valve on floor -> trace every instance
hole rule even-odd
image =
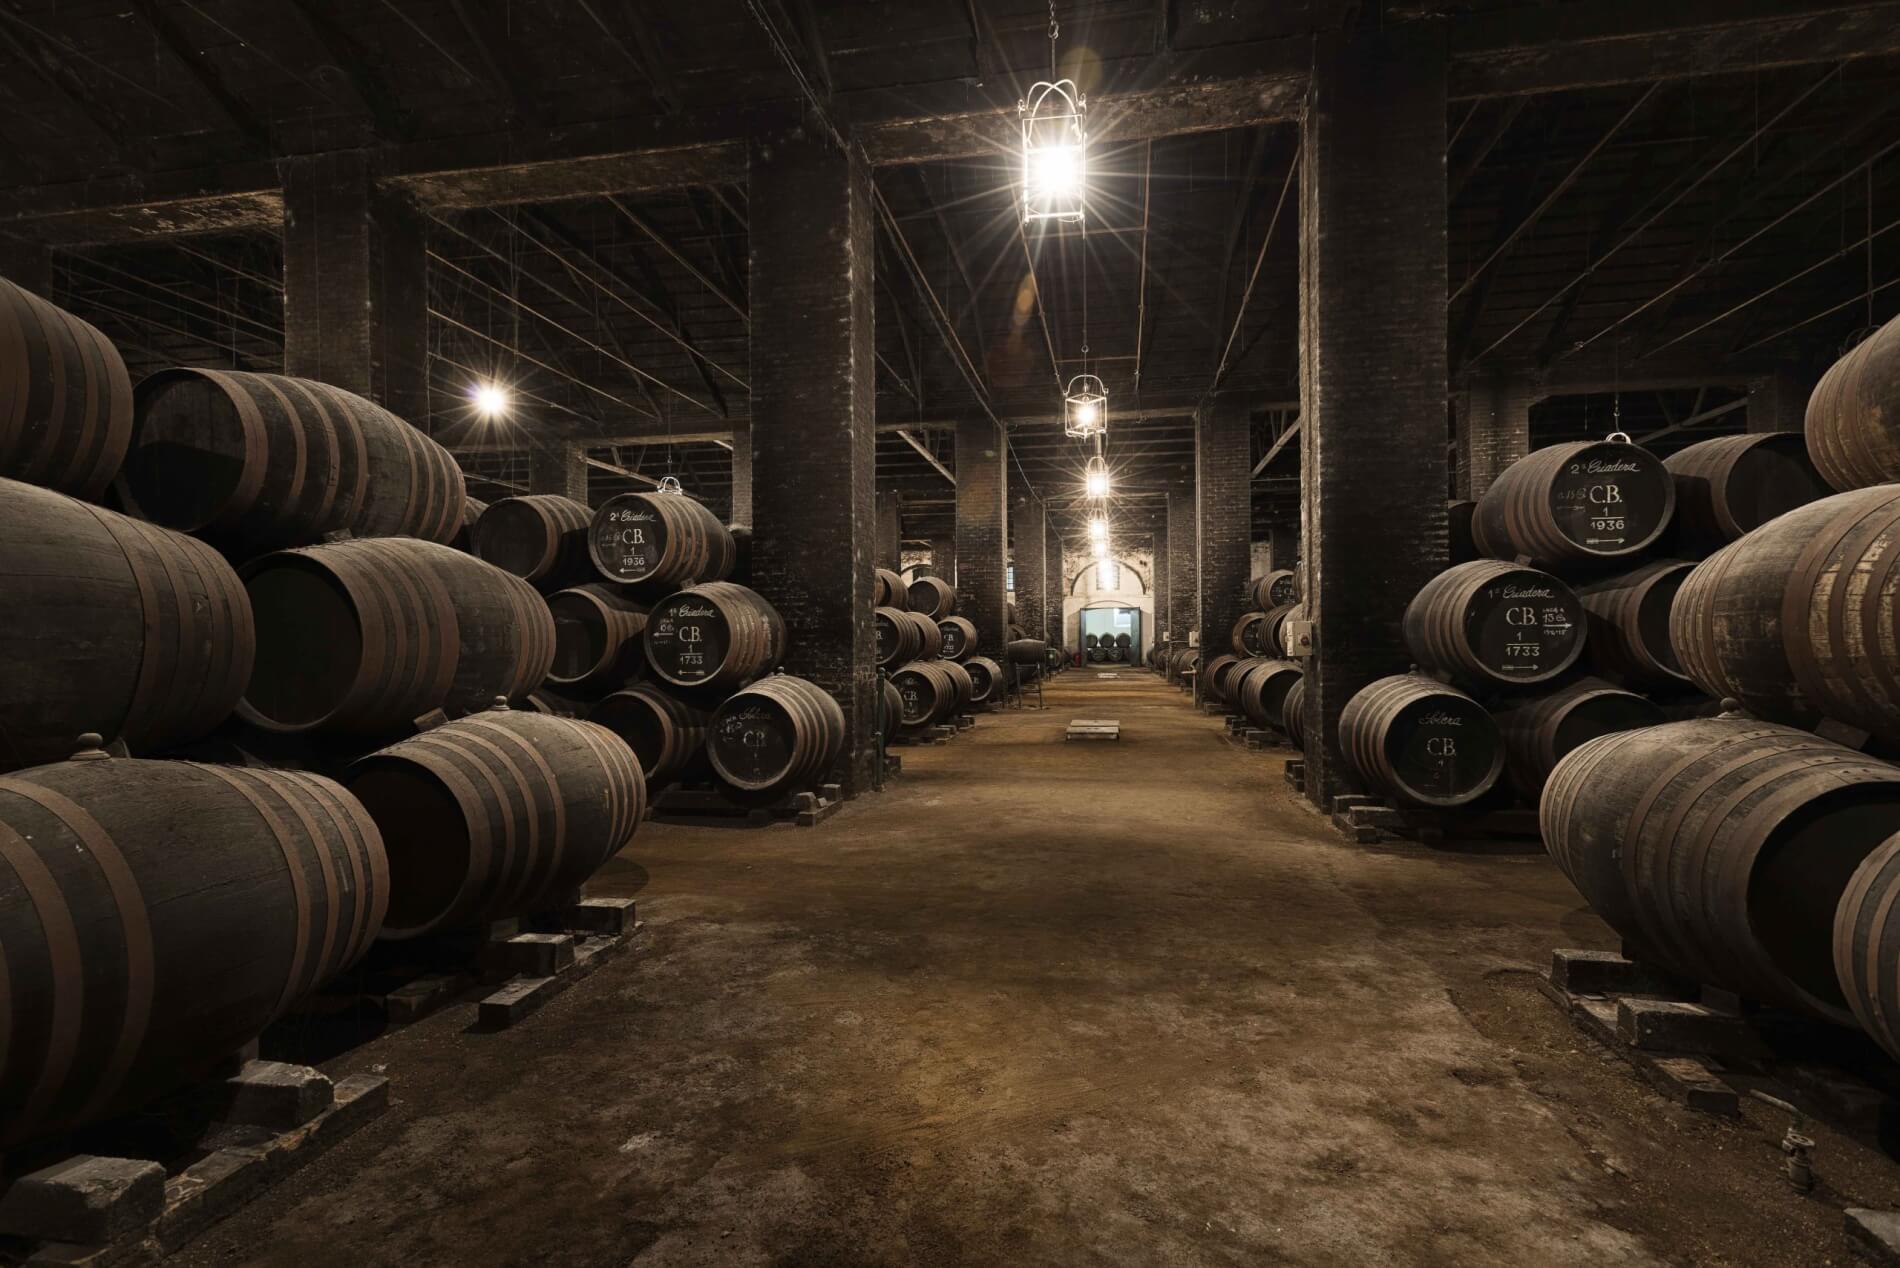
[[[1803,1114],[1789,1103],[1758,1090],[1751,1090],[1750,1095],[1787,1113],[1791,1119],[1779,1147],[1784,1156],[1784,1176],[1794,1189],[1805,1194],[1811,1192],[1815,1186],[1815,1176],[1812,1165],[1812,1155],[1816,1141],[1799,1130],[1803,1125]]]

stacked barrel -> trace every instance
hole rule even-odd
[[[1035,642],[1035,663],[1040,666],[1043,644],[1032,639],[986,645],[982,630],[966,616],[957,614],[958,594],[942,577],[920,576],[906,584],[897,573],[879,567],[875,573],[873,619],[879,665],[889,689],[880,693],[879,730],[887,739],[916,736],[968,714],[975,706],[1002,701],[1022,643]]]

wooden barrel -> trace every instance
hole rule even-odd
[[[264,555],[240,570],[256,617],[257,659],[238,711],[246,721],[266,729],[292,732],[319,729],[386,735],[438,707],[456,715],[486,708],[497,696],[516,697],[545,680],[555,652],[554,622],[541,596],[519,578],[450,547],[404,537],[333,543]]]
[[[555,648],[547,682],[575,692],[591,691],[623,682],[641,669],[641,635],[645,628],[648,609],[614,586],[596,582],[559,591],[547,597],[547,606],[554,622]]]
[[[1676,540],[1681,550],[1701,558],[1786,512],[1829,495],[1832,491],[1809,458],[1803,436],[1792,432],[1720,436],[1688,446],[1664,459],[1676,488]]]
[[[917,661],[903,667],[891,676],[891,682],[898,688],[902,701],[901,722],[904,728],[915,729],[938,724],[948,719],[955,710],[959,687],[940,661]]]
[[[760,794],[796,791],[812,786],[828,772],[845,745],[845,721],[842,709],[825,690],[802,678],[777,672],[742,689],[718,706],[711,724],[706,752],[714,770],[727,784],[746,793]]]
[[[1571,442],[1541,448],[1506,467],[1479,501],[1472,522],[1474,540],[1481,554],[1506,561],[1523,555],[1548,566],[1588,563],[1637,555],[1667,531],[1675,508],[1675,482],[1660,460],[1638,445],[1610,442]]]
[[[939,623],[922,611],[908,610],[903,613],[915,630],[919,648],[918,657],[922,659],[937,659],[944,654],[944,635]]]
[[[589,698],[576,696],[555,691],[544,684],[526,693],[510,699],[510,707],[518,710],[552,716],[573,718],[584,717],[595,702]]]
[[[1493,714],[1503,738],[1507,771],[1515,788],[1527,800],[1535,804],[1551,772],[1563,757],[1586,742],[1606,734],[1664,724],[1664,711],[1648,699],[1601,679],[1584,677],[1543,695],[1517,698],[1494,707]]]
[[[960,663],[972,682],[972,700],[977,703],[1000,699],[1005,687],[1006,680],[1003,668],[994,660],[980,656],[967,659]]]
[[[1359,691],[1347,702],[1339,720],[1339,744],[1347,764],[1368,788],[1410,805],[1441,808],[1466,805],[1491,790],[1503,768],[1503,752],[1497,724],[1478,702],[1461,691],[1420,675],[1406,674],[1379,679]]]
[[[886,742],[895,736],[902,725],[903,703],[902,694],[887,675],[881,678],[882,700],[881,711],[876,720],[876,728]]]
[[[1087,649],[1096,649],[1100,644],[1100,636],[1094,633],[1090,633],[1085,636],[1084,642]]]
[[[1536,570],[1487,559],[1454,566],[1425,584],[1407,607],[1400,623],[1405,644],[1420,666],[1449,675],[1465,686],[1476,689],[1546,682],[1570,667],[1583,652],[1586,630],[1583,606],[1574,592],[1557,578]]]
[[[1891,320],[1840,359],[1824,375],[1811,395],[1806,411],[1805,428],[1807,451],[1822,477],[1836,490],[1848,491],[1900,480],[1900,319]]]
[[[1240,658],[1224,654],[1207,661],[1201,671],[1202,691],[1203,698],[1225,704],[1229,703],[1228,689],[1231,672],[1240,662]]]
[[[682,586],[726,580],[737,563],[737,545],[725,525],[701,503],[678,493],[622,493],[606,500],[593,514],[587,536],[589,554],[600,574],[611,581],[626,583],[648,582]]]
[[[953,615],[956,611],[957,597],[955,590],[942,578],[935,576],[920,576],[910,582],[907,593],[909,609],[921,613],[934,621]]]
[[[587,711],[586,719],[610,730],[628,745],[638,760],[649,788],[657,788],[706,769],[705,747],[715,705],[711,700],[700,700],[653,683],[642,683],[608,694]]]
[[[1232,695],[1241,713],[1258,726],[1285,729],[1283,710],[1288,693],[1302,678],[1303,672],[1298,664],[1289,660],[1267,657],[1261,657],[1244,662],[1234,673]]]
[[[1900,491],[1884,486],[1829,497],[1790,512],[1726,547],[1695,568],[1681,586],[1672,609],[1671,640],[1685,673],[1711,697],[1739,699],[1755,716],[1802,726],[1821,714],[1891,740],[1900,738],[1900,635],[1892,615],[1900,605]]]
[[[1473,535],[1473,522],[1478,502],[1471,500],[1451,500],[1446,503],[1448,538],[1448,562],[1453,565],[1469,562],[1482,557]]]
[[[1829,951],[1836,911],[1855,871],[1900,822],[1900,769],[1796,729],[1729,716],[1615,733],[1586,743],[1561,761],[1546,784],[1539,815],[1548,852],[1600,916],[1653,960],[1686,976],[1760,1000],[1852,1024]]]
[[[889,607],[878,607],[874,613],[878,665],[887,668],[903,665],[922,656],[923,636],[919,627],[906,610]]]
[[[0,476],[47,487],[95,501],[118,473],[129,446],[133,422],[133,394],[127,370],[116,348],[92,325],[0,277]]]
[[[1306,690],[1303,676],[1290,686],[1283,700],[1281,712],[1282,726],[1293,748],[1305,748],[1306,716],[1305,712]]]
[[[1836,977],[1848,1007],[1864,1030],[1890,1055],[1900,1059],[1900,990],[1892,967],[1900,963],[1900,917],[1896,913],[1896,899],[1900,899],[1900,833],[1879,844],[1858,867],[1847,884],[1833,921],[1833,959]]]
[[[0,1147],[124,1112],[210,1072],[302,996],[359,958],[381,926],[392,888],[382,840],[363,808],[336,784],[308,773],[107,757],[98,749],[0,779],[0,1076]]]
[[[320,382],[270,374],[177,367],[153,374],[137,385],[132,443],[116,491],[126,509],[138,517],[205,537],[247,557],[275,548],[315,543],[331,532],[346,531],[357,537],[414,537],[445,544],[454,540],[461,527],[466,497],[462,473],[447,450],[411,425],[363,397]]]
[[[251,605],[237,576],[215,549],[190,538],[27,483],[0,479],[0,603],[8,613],[0,630],[0,770],[58,760],[71,752],[78,734],[94,732],[125,741],[133,753],[155,752],[211,731],[232,712],[252,672],[255,645]]]
[[[546,591],[581,582],[593,575],[588,553],[590,511],[584,503],[564,496],[535,494],[504,498],[487,506],[472,534],[474,555]]]
[[[1290,569],[1276,569],[1254,578],[1249,585],[1249,596],[1255,608],[1263,612],[1278,607],[1292,606],[1301,599],[1297,575]]]
[[[471,497],[464,497],[463,523],[449,544],[457,549],[474,554],[473,537],[473,529],[489,504]]]
[[[949,675],[956,689],[956,701],[953,711],[959,713],[967,709],[975,699],[973,677],[961,663],[945,659],[940,663]]]
[[[1303,610],[1299,604],[1277,606],[1265,612],[1258,638],[1263,650],[1259,654],[1274,657],[1280,657],[1286,655],[1285,628],[1287,620],[1299,616]]]
[[[1182,649],[1172,671],[1171,678],[1180,684],[1184,678],[1199,678],[1201,658],[1198,649]]]
[[[1593,672],[1627,687],[1651,690],[1676,690],[1689,683],[1670,640],[1671,611],[1678,590],[1696,565],[1682,560],[1659,559],[1646,562],[1633,570],[1580,585],[1575,591],[1585,610],[1588,630],[1583,656]]]
[[[876,568],[874,576],[874,607],[890,607],[902,610],[908,608],[908,588],[898,573],[886,568]]]
[[[974,624],[965,617],[953,616],[938,621],[941,640],[941,655],[946,659],[955,661],[965,659],[976,650],[978,636]]]
[[[786,650],[786,628],[778,611],[757,592],[730,582],[709,582],[678,592],[651,608],[643,635],[646,660],[654,675],[677,686],[734,689],[766,673],[780,661]]]
[[[586,721],[515,711],[503,706],[444,725],[371,754],[353,766],[345,783],[380,829],[390,860],[390,900],[382,937],[395,940],[545,910],[569,895],[627,843],[645,813],[645,780],[630,748],[608,729]]]

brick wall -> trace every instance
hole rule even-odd
[[[955,537],[958,612],[976,623],[980,640],[986,645],[1002,638],[1006,630],[1006,563],[1008,544],[1006,446],[995,425],[987,417],[959,420],[956,436],[957,514]]]
[[[929,561],[931,574],[941,577],[955,588],[958,584],[958,540],[954,534],[931,539]]]
[[[893,490],[878,490],[875,495],[876,517],[876,554],[875,565],[901,571],[901,516],[899,495]]]
[[[583,447],[578,442],[555,440],[532,445],[529,451],[529,492],[537,494],[553,494],[567,497],[588,505],[588,470]]]
[[[1246,595],[1252,573],[1250,547],[1251,526],[1249,410],[1244,402],[1218,400],[1202,408],[1196,419],[1196,498],[1200,645],[1204,648],[1227,646],[1237,618],[1250,606]]]
[[[730,467],[732,490],[729,523],[750,528],[753,516],[752,493],[753,452],[750,420],[734,422],[731,443]]]
[[[1031,494],[1018,494],[1011,509],[1013,544],[1011,554],[1015,575],[1013,598],[1018,614],[1018,621],[1029,638],[1046,638],[1047,622],[1046,587],[1046,539],[1044,506]]]
[[[1546,392],[1521,377],[1488,377],[1474,378],[1458,401],[1455,490],[1457,498],[1474,500],[1482,497],[1503,470],[1530,451],[1529,418],[1531,408]]]
[[[1813,386],[1813,380],[1791,372],[1783,372],[1750,381],[1748,385],[1748,403],[1746,407],[1746,426],[1749,433],[1800,432],[1805,431],[1805,411]]]
[[[1198,534],[1195,494],[1190,487],[1167,494],[1167,537],[1169,544],[1167,623],[1165,627],[1171,644],[1182,647],[1188,645],[1190,629],[1198,629],[1199,598],[1198,579]]]

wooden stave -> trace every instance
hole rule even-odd
[[[951,712],[960,713],[975,701],[974,680],[962,663],[953,660],[945,659],[938,662],[951,679],[956,689],[956,701]]]
[[[1230,680],[1233,700],[1238,710],[1258,726],[1285,729],[1280,707],[1284,705],[1285,692],[1291,690],[1292,682],[1286,680],[1289,674],[1295,682],[1302,676],[1304,670],[1297,664],[1287,659],[1262,656],[1243,662]]]
[[[892,570],[879,567],[874,570],[874,607],[889,607],[908,611],[908,589],[899,574]]]
[[[1490,720],[1478,702],[1456,688],[1416,674],[1400,674],[1373,681],[1348,700],[1339,720],[1339,746],[1348,766],[1362,782],[1406,803],[1429,808],[1452,808],[1467,805],[1488,793],[1503,771],[1503,747],[1493,720],[1488,733],[1495,754],[1488,773],[1470,786],[1448,795],[1437,795],[1407,785],[1392,765],[1386,747],[1392,727],[1409,705],[1431,699],[1458,700],[1475,711],[1474,717]]]
[[[1255,610],[1265,612],[1277,607],[1289,607],[1298,602],[1300,597],[1299,577],[1293,569],[1273,569],[1252,579],[1249,584],[1248,595]],[[1280,602],[1275,602],[1274,593],[1275,588],[1291,592]]]
[[[936,622],[943,637],[940,645],[945,659],[956,661],[965,660],[975,652],[978,644],[978,635],[975,625],[965,617],[953,615]],[[954,653],[949,650],[951,629],[961,634],[961,641]]]
[[[677,592],[653,606],[642,636],[646,662],[654,676],[677,687],[708,691],[736,689],[765,674],[783,658],[786,648],[786,629],[781,615],[763,596],[734,582],[705,582]],[[655,642],[668,610],[676,604],[694,601],[711,604],[724,619],[731,636],[719,666],[704,678],[687,679],[675,674],[655,653]]]
[[[388,868],[379,834],[360,806],[333,782],[304,772],[241,769],[188,762],[106,758],[96,750],[79,760],[54,763],[0,778],[0,874],[39,876],[9,922],[0,907],[0,940],[9,969],[7,990],[0,990],[0,1035],[13,1035],[11,1054],[0,1044],[0,1103],[34,1108],[0,1118],[0,1145],[108,1117],[208,1073],[301,997],[360,958],[380,926],[388,899]],[[48,918],[65,927],[64,972],[46,957]],[[79,982],[78,999],[58,1005],[60,980]],[[72,1056],[55,1077],[48,1056],[56,1044]],[[118,1023],[106,1029],[101,1004],[119,1013]],[[35,1070],[29,1043],[44,1035]],[[41,1093],[21,1092],[25,1072]],[[58,1023],[80,1009],[75,1028]],[[56,1001],[42,1013],[34,1000]]]
[[[705,744],[716,706],[712,701],[697,701],[653,683],[640,683],[606,695],[589,709],[585,719],[613,732],[631,749],[651,789],[706,771]]]
[[[984,703],[998,697],[1006,682],[1005,672],[999,663],[989,657],[973,656],[961,662],[972,681],[972,700],[977,703]]]
[[[101,497],[118,473],[130,443],[133,424],[133,394],[128,372],[115,346],[97,328],[35,294],[0,277],[0,383],[0,476],[45,487],[91,501]]]
[[[1507,775],[1520,794],[1533,803],[1537,801],[1552,771],[1570,751],[1598,735],[1663,724],[1666,718],[1661,708],[1640,695],[1598,678],[1582,677],[1540,695],[1518,698],[1496,706],[1492,711],[1503,740]],[[1621,708],[1641,718],[1603,731],[1563,748],[1562,729],[1580,709]]]
[[[1241,615],[1232,627],[1230,643],[1233,654],[1239,657],[1259,656],[1264,654],[1264,645],[1258,644],[1258,627],[1267,619],[1264,611],[1250,611]],[[1249,645],[1249,638],[1255,639],[1254,645]]]
[[[582,583],[594,575],[588,555],[588,528],[593,514],[584,503],[561,495],[529,494],[503,498],[487,505],[470,535],[473,555],[543,590],[558,590]],[[518,549],[529,562],[521,569],[501,561]]]
[[[956,614],[957,592],[942,578],[931,574],[914,578],[906,589],[907,605],[909,610],[920,613],[933,621],[938,621]]]
[[[1628,687],[1651,689],[1680,689],[1692,681],[1676,659],[1676,651],[1665,630],[1661,645],[1653,647],[1640,638],[1642,610],[1657,587],[1679,587],[1695,567],[1693,562],[1669,558],[1647,560],[1634,569],[1578,585],[1574,590],[1585,611],[1590,629],[1584,641],[1584,657],[1595,673]]]
[[[1401,618],[1401,635],[1414,660],[1422,667],[1448,675],[1464,687],[1480,690],[1547,683],[1570,669],[1581,656],[1587,641],[1581,619],[1569,646],[1535,674],[1511,677],[1486,664],[1467,638],[1470,608],[1485,588],[1519,581],[1528,586],[1548,589],[1582,615],[1582,605],[1568,585],[1544,572],[1485,558],[1448,568],[1427,582],[1409,602]]]
[[[890,650],[877,655],[877,664],[886,668],[905,664],[921,657],[923,644],[921,632],[906,610],[887,606],[874,609],[873,616],[874,625],[889,629],[891,633],[888,639],[880,638],[875,641],[881,644],[888,642]]]
[[[716,774],[729,785],[747,794],[779,794],[814,781],[830,768],[844,748],[845,722],[843,711],[834,699],[811,681],[787,674],[773,674],[740,690],[720,704],[714,716],[706,754]],[[789,727],[793,737],[784,767],[763,776],[745,774],[727,763],[716,738],[719,727],[747,708],[776,708]]]
[[[1305,707],[1306,690],[1304,675],[1289,688],[1282,707],[1282,726],[1292,746],[1297,749],[1304,749],[1306,728]]]
[[[1778,514],[1826,496],[1829,491],[1809,457],[1803,437],[1795,432],[1753,433],[1711,438],[1688,446],[1664,458],[1664,465],[1674,479],[1677,491],[1676,538],[1688,553],[1703,557],[1738,539],[1775,516],[1759,518],[1744,510],[1735,485],[1738,469],[1757,450],[1768,448],[1786,451],[1783,456],[1797,458],[1813,475],[1812,497],[1781,508]]]
[[[1597,564],[1621,558],[1636,558],[1649,549],[1669,530],[1675,506],[1675,483],[1659,460],[1639,446],[1585,441],[1544,446],[1508,465],[1478,501],[1470,526],[1477,551],[1486,557],[1508,561],[1526,557],[1545,565]],[[1665,508],[1652,531],[1641,540],[1614,551],[1592,551],[1566,538],[1558,529],[1547,497],[1550,485],[1565,463],[1597,448],[1642,455],[1638,463],[1653,464],[1652,479],[1659,479]]]
[[[944,662],[932,660],[919,660],[903,667],[891,675],[891,679],[908,702],[910,693],[906,691],[904,679],[914,676],[921,684],[927,684],[931,695],[931,708],[924,714],[914,719],[900,715],[900,729],[913,730],[939,724],[949,717],[954,709],[957,687],[943,667]]]
[[[1228,681],[1233,668],[1240,663],[1240,658],[1227,654],[1223,654],[1205,662],[1200,672],[1203,699],[1226,703]]]
[[[648,608],[607,583],[592,582],[548,594],[547,603],[556,628],[556,646],[558,654],[562,610],[571,610],[576,618],[598,629],[603,650],[597,660],[578,675],[560,675],[551,663],[546,682],[556,687],[575,692],[593,691],[625,680],[640,670],[642,646],[640,639],[645,627]]]
[[[917,659],[935,660],[942,658],[943,642],[942,632],[938,623],[921,610],[910,609],[904,611],[904,616],[917,632]]]
[[[731,530],[701,503],[685,495],[654,492],[634,492],[615,495],[593,511],[585,534],[586,554],[602,579],[621,584],[662,584],[683,587],[728,580],[739,563],[739,545]],[[667,538],[658,558],[644,571],[618,568],[609,562],[602,544],[616,513],[650,514],[653,523],[664,528]]]
[[[1900,1060],[1900,1003],[1893,966],[1900,963],[1900,920],[1895,919],[1896,886],[1900,884],[1900,833],[1875,848],[1854,872],[1837,908],[1833,926],[1832,955],[1838,983],[1856,1022],[1890,1055]]]

